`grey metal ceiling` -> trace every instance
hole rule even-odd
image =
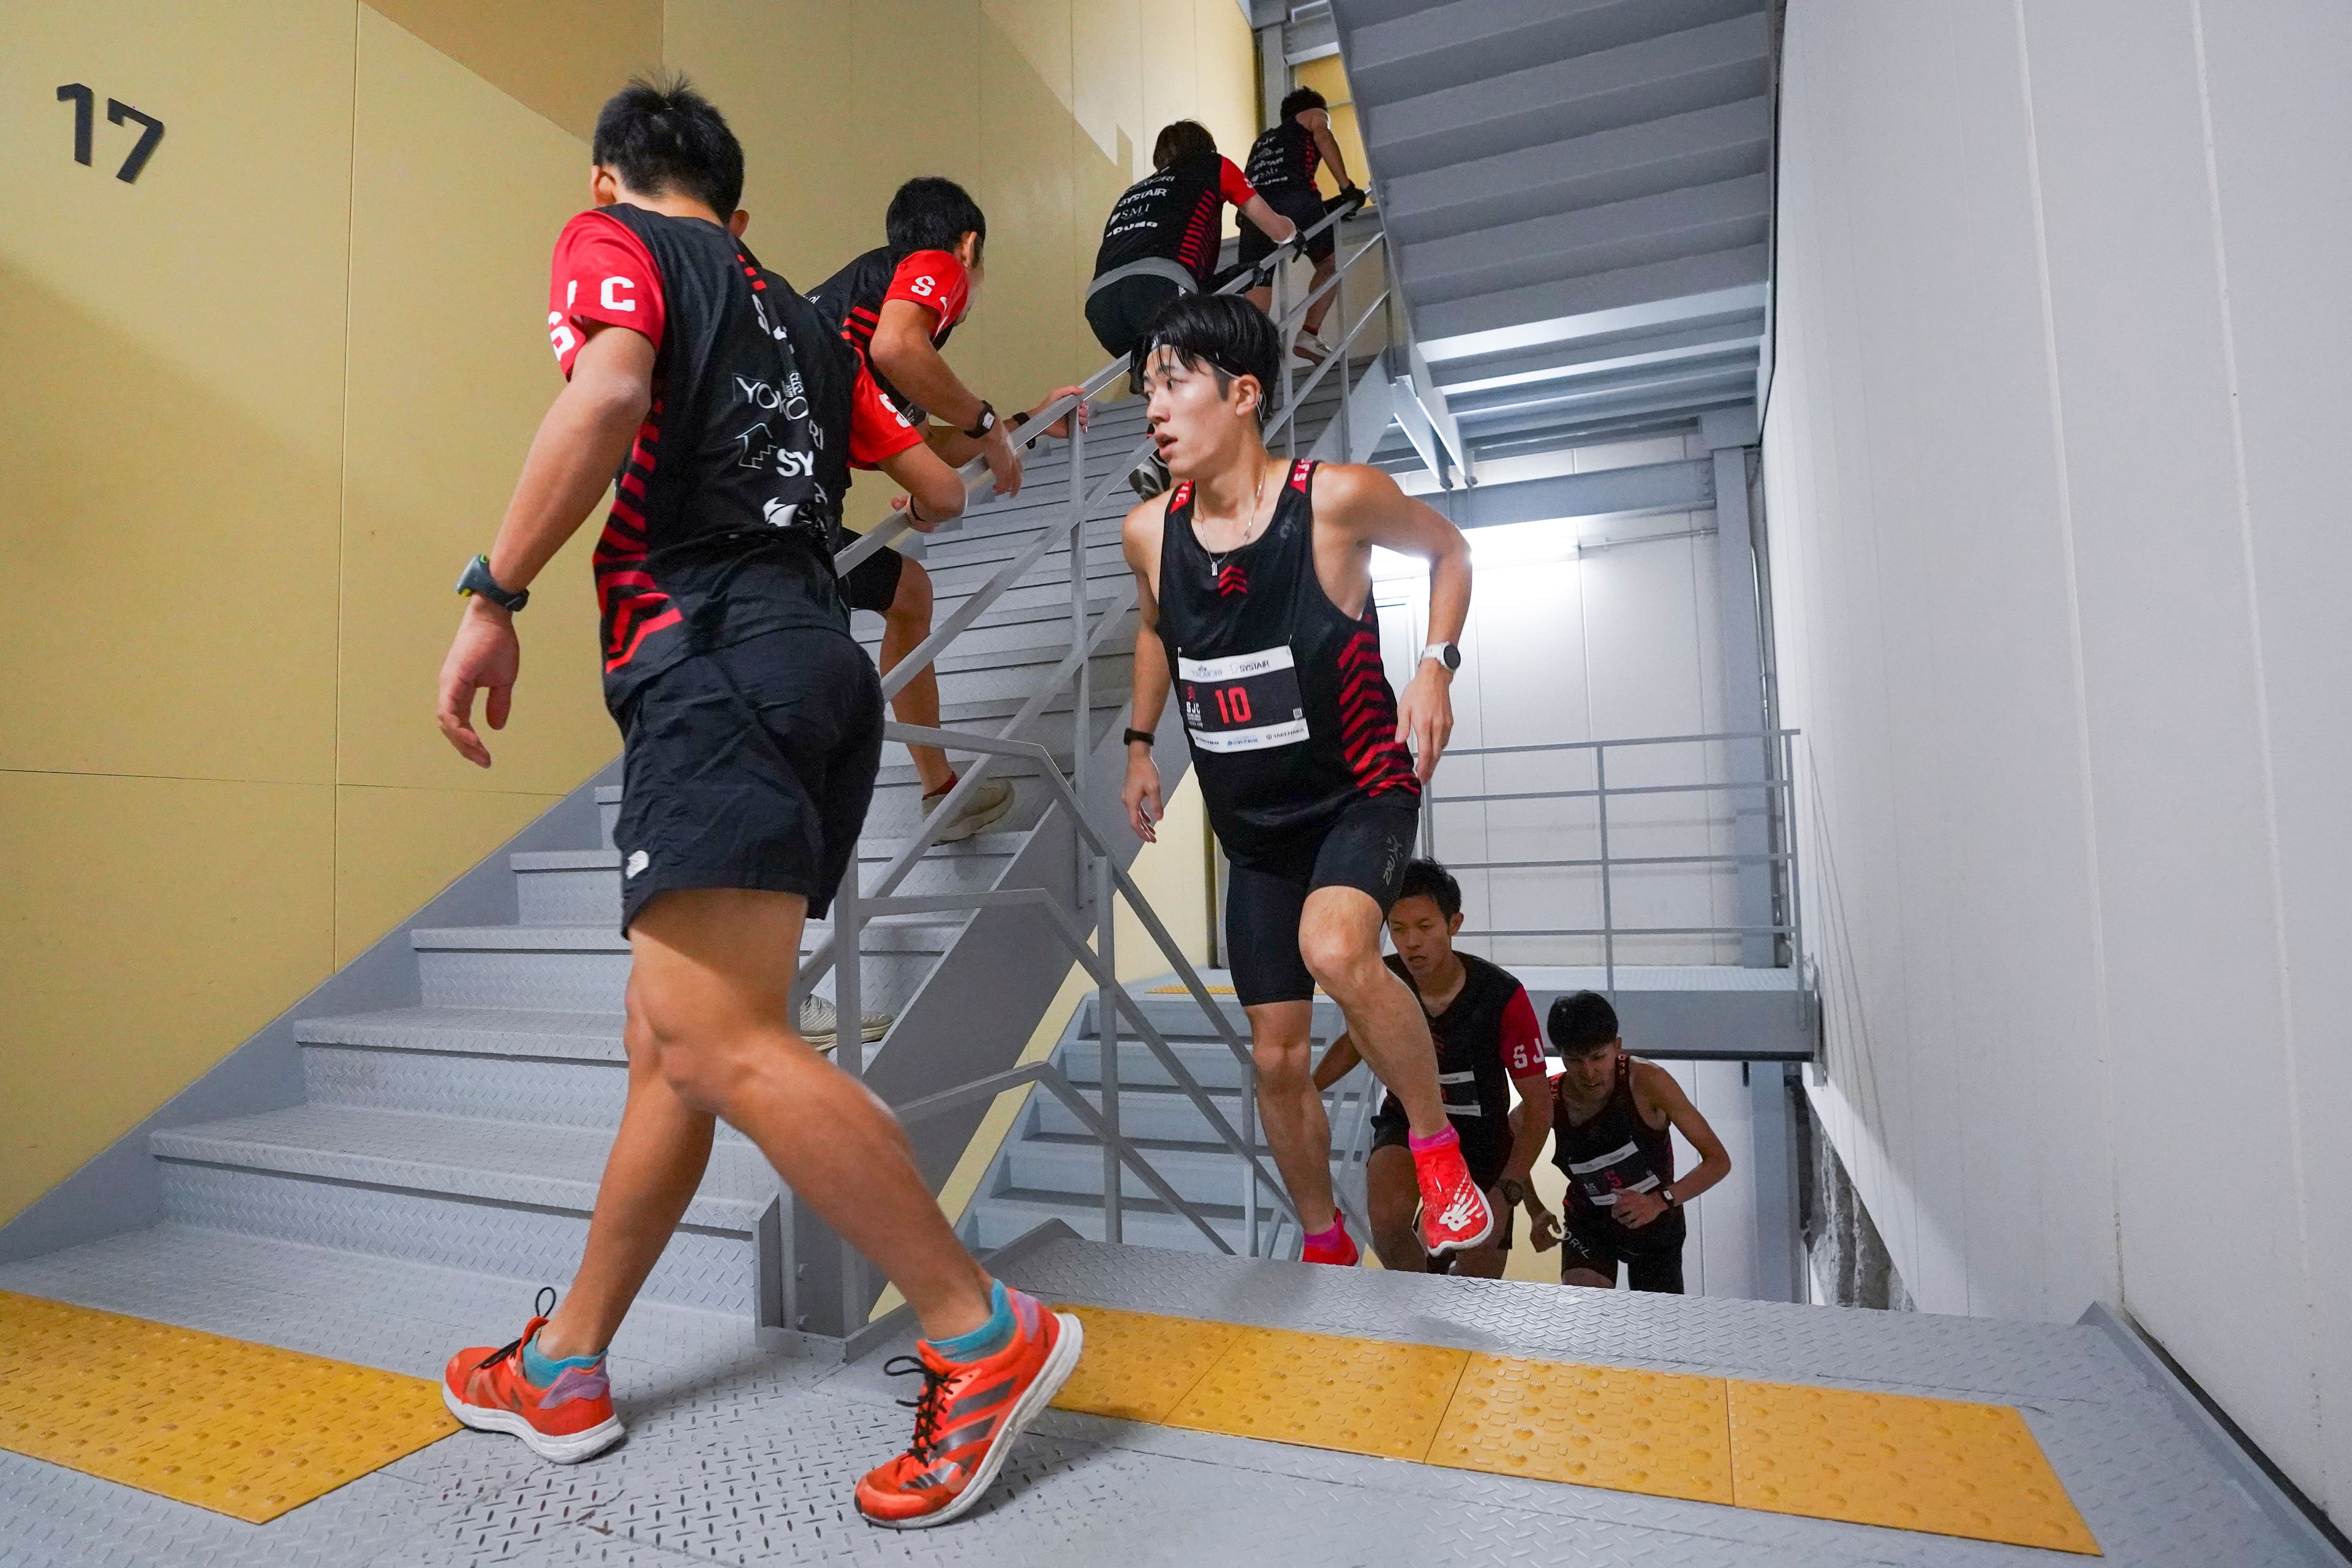
[[[1764,325],[1770,196],[1770,32],[1762,0],[1328,0],[1414,331],[1431,371],[1474,456],[1494,456],[1687,425],[1706,409],[1754,399]]]

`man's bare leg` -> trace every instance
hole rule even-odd
[[[1313,890],[1306,900],[1300,923],[1300,951],[1318,984],[1339,1005],[1359,1053],[1404,1109],[1412,1134],[1426,1139],[1448,1131],[1426,1016],[1410,988],[1381,961],[1380,945],[1382,916],[1379,904],[1360,888],[1328,885]]]
[[[905,559],[893,601],[884,615],[884,633],[879,650],[878,668],[886,675],[931,634],[935,598],[929,575],[920,561]],[[918,727],[939,728],[940,721],[940,689],[935,661],[917,673],[892,700],[892,712],[900,722]],[[909,746],[909,752],[922,783],[922,794],[932,795],[946,787],[953,774],[944,752],[934,746]]]
[[[1310,1000],[1255,1005],[1245,1009],[1252,1028],[1259,1116],[1265,1136],[1303,1227],[1310,1233],[1328,1229],[1336,1216],[1329,1169],[1330,1135],[1326,1107],[1313,1082],[1310,1033],[1313,1005]]]
[[[1488,1191],[1487,1201],[1496,1218],[1494,1235],[1481,1246],[1453,1254],[1452,1274],[1463,1278],[1498,1279],[1502,1277],[1507,1264],[1508,1253],[1503,1248],[1504,1225],[1510,1211],[1497,1192]]]
[[[629,991],[624,1038],[628,1056],[628,1091],[621,1123],[602,1178],[582,1265],[539,1337],[539,1352],[551,1360],[594,1354],[608,1347],[625,1313],[673,1235],[704,1173],[712,1145],[715,1118],[686,1105],[660,1073],[657,1049],[637,1002],[634,979]]]
[[[1393,1271],[1423,1272],[1427,1266],[1427,1253],[1414,1223],[1420,1198],[1413,1164],[1407,1150],[1391,1145],[1373,1149],[1366,1165],[1367,1200],[1374,1249],[1383,1268]]]
[[[861,1084],[818,1055],[793,1027],[788,1004],[807,903],[798,895],[735,889],[667,891],[649,903],[632,924],[633,989],[656,1051],[661,1078],[683,1105],[724,1119],[752,1140],[789,1185],[901,1290],[917,1313],[927,1339],[967,1333],[991,1319],[991,1279],[959,1242],[918,1170],[904,1132],[886,1107]]]

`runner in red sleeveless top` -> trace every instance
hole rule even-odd
[[[1449,689],[1470,594],[1469,548],[1454,525],[1369,466],[1286,464],[1265,451],[1261,434],[1266,389],[1278,372],[1280,342],[1266,316],[1238,298],[1185,295],[1156,317],[1141,351],[1148,422],[1177,488],[1129,512],[1123,541],[1140,601],[1125,800],[1133,830],[1149,841],[1163,802],[1150,748],[1173,687],[1212,826],[1234,865],[1225,925],[1235,991],[1252,1023],[1263,1124],[1316,1262],[1354,1263],[1358,1253],[1331,1201],[1327,1115],[1312,1080],[1308,1035],[1316,985],[1338,1002],[1357,1047],[1403,1108],[1420,1187],[1423,1239],[1433,1253],[1475,1248],[1490,1235],[1494,1216],[1466,1165],[1440,1095],[1428,1022],[1411,990],[1381,963],[1381,931],[1412,851],[1423,783],[1435,767],[1453,724]],[[1432,563],[1431,637],[1401,702],[1384,675],[1370,576],[1375,544]]]

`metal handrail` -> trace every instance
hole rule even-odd
[[[1436,857],[1435,806],[1445,805],[1533,800],[1591,800],[1597,806],[1598,857],[1457,863],[1453,869],[1594,868],[1601,873],[1601,925],[1583,928],[1465,928],[1458,936],[1493,938],[1601,938],[1607,991],[1615,994],[1617,937],[1760,936],[1787,940],[1790,965],[1801,976],[1805,966],[1798,863],[1787,828],[1794,786],[1794,730],[1781,729],[1448,749],[1448,759],[1587,751],[1593,756],[1594,787],[1423,795],[1423,852]],[[1781,875],[1774,890],[1782,905],[1776,919],[1763,923],[1629,927],[1615,921],[1612,872],[1626,867],[1765,865]],[[1609,802],[1625,796],[1691,795],[1746,795],[1751,792],[1769,804],[1778,847],[1763,852],[1621,857],[1610,851]],[[1612,785],[1607,777],[1607,754],[1613,750],[1673,745],[1738,742],[1759,743],[1774,761],[1759,778],[1673,784]]]
[[[838,964],[837,953],[858,954],[866,921],[891,914],[968,912],[992,906],[1027,904],[1045,910],[1052,931],[1097,984],[1097,1037],[1102,1047],[1101,1106],[1097,1111],[1051,1063],[983,1078],[897,1107],[901,1121],[912,1121],[1040,1081],[1071,1107],[1104,1145],[1105,1235],[1120,1239],[1120,1172],[1128,1167],[1226,1252],[1232,1248],[1122,1135],[1118,1128],[1118,1056],[1122,1017],[1244,1168],[1244,1220],[1250,1252],[1259,1252],[1259,1188],[1270,1184],[1279,1203],[1273,1240],[1288,1226],[1304,1229],[1282,1184],[1267,1171],[1255,1152],[1255,1059],[1143,894],[1087,817],[1078,795],[1092,740],[1090,661],[1126,620],[1136,597],[1131,581],[1089,627],[1085,536],[1090,515],[1121,477],[1116,461],[1099,485],[1088,487],[1083,419],[1071,431],[1066,518],[1038,524],[1036,537],[1002,563],[883,679],[883,696],[892,699],[1066,537],[1070,554],[1071,650],[996,734],[887,723],[887,739],[977,754],[946,800],[926,817],[867,891],[855,862],[836,894],[834,922],[795,977],[796,1001],[830,970],[836,970],[835,1006],[853,1021],[862,1015],[860,963]],[[1079,888],[1086,889],[1088,852],[1097,883],[1095,948],[1044,889],[1002,889],[976,894],[907,898],[895,890],[999,759],[1029,758],[1071,818],[1081,858]],[[1233,1127],[1115,974],[1111,908],[1121,894],[1243,1069],[1242,1129]],[[1046,746],[1015,739],[1073,681],[1073,775],[1066,781]],[[1054,423],[1091,403],[1128,365],[1115,359],[1010,436],[1016,451],[1034,447]],[[1352,215],[1360,204],[1336,207],[1218,290],[1238,293],[1301,253],[1308,240]],[[835,569],[845,574],[913,527],[903,509],[835,554]],[[1381,233],[1359,248],[1334,278],[1276,323],[1286,336],[1331,286],[1344,289],[1344,273],[1387,237]],[[844,1241],[840,1279],[845,1327],[858,1311],[856,1266]],[[853,1026],[841,1035],[836,1059],[854,1075],[863,1073],[864,1048]],[[975,457],[958,470],[969,495],[989,480],[986,459]],[[1328,361],[1284,411],[1284,425],[1328,369]],[[1331,357],[1342,359],[1373,313],[1365,312]],[[1148,437],[1128,453],[1129,467],[1150,447]]]

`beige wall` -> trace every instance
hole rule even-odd
[[[6,667],[14,704],[0,746],[0,1219],[18,1212],[597,768],[618,746],[597,695],[583,543],[553,566],[495,770],[478,773],[446,751],[429,721],[432,682],[456,611],[447,584],[495,525],[529,435],[558,384],[540,320],[549,244],[584,195],[586,132],[604,94],[669,44],[742,130],[752,165],[753,243],[803,284],[878,239],[883,202],[898,178],[938,170],[971,180],[998,227],[988,292],[950,356],[1001,403],[1095,363],[1076,298],[1121,153],[1149,144],[1150,116],[1190,110],[1246,142],[1251,41],[1231,0],[1026,5],[534,0],[493,7],[410,0],[66,6],[0,0],[0,140],[20,151],[0,262],[0,413],[20,445],[0,546],[38,594],[12,626]],[[104,120],[110,95],[163,119],[167,134],[135,185],[112,176],[136,133]],[[93,165],[77,165],[59,83],[82,81],[99,96]],[[1167,890],[1198,899],[1197,866],[1186,865]]]

